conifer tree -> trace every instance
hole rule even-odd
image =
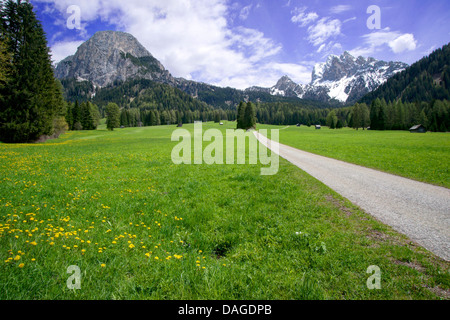
[[[244,129],[245,127],[245,113],[246,105],[245,103],[241,101],[238,107],[237,116],[237,129]]]
[[[41,136],[52,136],[54,129],[53,124],[55,118],[60,116],[64,109],[62,94],[54,77],[47,41],[41,24],[37,19],[30,1],[12,0],[0,3],[0,34],[5,43],[6,49],[11,55],[11,70],[9,79],[5,85],[0,88],[0,94],[3,98],[0,107],[0,136],[3,141],[12,143],[37,141]]]
[[[107,125],[107,129],[108,129],[112,131],[120,126],[120,110],[117,104],[113,103],[109,103],[106,108],[106,113],[107,119],[106,123]]]
[[[254,104],[250,102],[248,102],[244,113],[244,128],[242,129],[247,130],[253,128],[256,126],[256,112]]]
[[[11,64],[10,66],[11,57],[4,43],[0,37],[0,86],[2,86],[6,83],[10,70]]]
[[[73,125],[71,129],[72,130],[81,130],[83,129],[81,121],[82,115],[81,108],[78,102],[78,100],[76,100],[74,105],[72,109],[72,121]]]

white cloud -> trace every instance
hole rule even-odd
[[[339,14],[348,11],[349,11],[353,8],[349,5],[339,5],[335,6],[330,9],[330,13],[333,14]]]
[[[386,48],[390,48],[392,52],[396,54],[401,53],[407,51],[414,51],[417,47],[417,42],[413,34],[407,33],[403,34],[398,31],[391,31],[389,27],[381,30],[367,34],[362,36],[363,40],[363,46],[358,47],[350,51],[351,54],[358,56],[360,55],[365,56],[371,55],[386,49]]]
[[[308,8],[304,7],[302,8],[297,8],[292,11],[294,15],[291,19],[292,22],[300,25],[300,27],[305,27],[310,24],[317,20],[319,17],[316,12],[311,12],[307,13],[304,11]]]
[[[58,63],[59,62],[65,58],[76,53],[77,48],[84,42],[82,41],[69,41],[67,42],[59,42],[54,44],[51,49],[52,59],[54,63]]]
[[[245,7],[240,11],[240,16],[239,16],[241,20],[245,20],[249,17],[251,10],[253,6],[254,5],[249,5]]]
[[[351,18],[344,20],[343,23],[347,23],[348,22],[357,20],[357,17],[351,17]]]
[[[414,34],[404,34],[393,40],[388,43],[390,47],[394,53],[401,53],[405,51],[412,51],[416,49],[417,47],[417,42],[414,38]]]
[[[268,57],[272,58],[281,52],[282,47],[257,30],[244,28],[230,28],[227,19],[230,14],[229,0],[126,0],[33,0],[51,5],[65,18],[67,18],[66,9],[71,5],[80,5],[82,25],[86,28],[99,20],[112,26],[110,28],[131,33],[175,76],[226,86],[233,85],[241,89],[254,85],[261,85],[267,81],[264,72],[274,74],[278,71],[268,67]],[[56,61],[65,55],[74,54],[75,43],[71,41],[61,42],[52,47]],[[251,8],[249,8],[241,12],[244,19]]]
[[[329,17],[320,19],[317,23],[313,25],[308,28],[308,34],[309,32],[308,40],[315,46],[319,46],[325,43],[328,39],[336,37],[341,34],[341,30],[342,22],[337,19],[330,19]]]

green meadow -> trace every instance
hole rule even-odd
[[[58,139],[41,144],[0,145],[0,300],[35,299],[90,299],[99,300],[122,299],[208,300],[237,299],[253,300],[354,299],[448,299],[450,286],[449,263],[438,258],[374,219],[298,168],[281,159],[279,174],[272,176],[260,176],[261,165],[173,165],[170,152],[178,143],[170,141],[174,126],[124,129],[112,131],[70,132]],[[407,134],[336,131],[290,128],[280,132],[281,142],[311,151],[378,168],[448,186],[448,169],[443,161],[449,145],[447,135],[412,136],[406,141]],[[381,290],[370,290],[367,285],[369,265],[381,269]],[[81,269],[80,289],[69,289],[66,284],[72,274],[67,272],[70,265]],[[204,129],[214,128],[222,130],[235,127],[233,122],[222,126],[210,123]],[[405,164],[387,163],[390,156]],[[432,140],[433,146],[429,148],[420,139]],[[192,133],[194,125],[185,125]],[[389,150],[396,150],[394,154],[384,154]]]
[[[380,131],[356,130],[347,128],[339,130],[331,130],[325,127],[318,131],[313,127],[300,127],[292,126],[280,131],[280,142],[287,145],[309,152],[368,167],[416,180],[450,188],[450,171],[449,167],[450,149],[450,135],[446,133],[433,133],[419,134],[402,131]]]

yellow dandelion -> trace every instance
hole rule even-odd
[[[104,268],[106,267],[106,264],[101,264],[101,267]]]
[[[19,268],[23,268],[25,265],[26,264],[23,263],[19,264]]]

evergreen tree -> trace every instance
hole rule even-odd
[[[126,109],[122,109],[120,116],[120,125],[125,127],[129,127],[128,112]]]
[[[0,86],[2,86],[6,83],[8,76],[10,72],[11,65],[10,64],[11,57],[4,43],[0,37]]]
[[[11,71],[9,81],[0,88],[0,95],[3,101],[0,106],[0,137],[5,142],[29,142],[38,140],[42,136],[51,136],[54,132],[54,119],[60,116],[64,108],[62,94],[54,77],[47,41],[41,24],[37,19],[32,6],[28,1],[9,0],[0,4],[0,31],[1,39],[5,41],[6,49],[11,55]]]
[[[66,113],[65,117],[68,125],[68,130],[73,130],[74,123],[73,120],[73,112],[74,104],[73,104],[69,102],[67,105]]]
[[[363,118],[362,111],[360,105],[361,104],[356,103],[353,108],[352,111],[352,122],[353,126],[352,127],[357,130],[362,127]]]
[[[96,130],[98,127],[100,123],[101,117],[100,111],[97,105],[90,103],[89,102],[90,109],[90,113],[93,120],[93,129],[91,130]]]
[[[71,130],[83,130],[82,121],[82,113],[80,103],[79,105],[78,100],[76,100],[74,105],[72,109],[72,121],[73,125],[71,129],[70,127]]]
[[[106,123],[107,125],[107,129],[108,129],[112,131],[120,126],[120,110],[117,104],[113,103],[109,103],[106,108],[106,113],[107,119]]]
[[[242,129],[247,130],[253,128],[255,128],[256,124],[256,112],[254,103],[248,102],[244,113],[244,128]]]
[[[244,129],[245,127],[245,115],[246,105],[245,103],[241,101],[239,104],[237,114],[237,129]]]
[[[326,122],[327,126],[331,129],[335,129],[338,121],[338,118],[336,114],[335,110],[333,110],[327,115],[327,119]]]

